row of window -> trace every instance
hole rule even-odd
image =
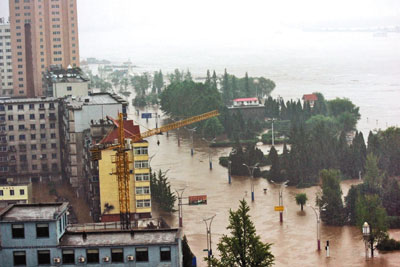
[[[27,139],[25,134],[20,134],[19,136],[19,140],[22,141],[28,140]],[[47,134],[44,133],[40,134],[40,139],[46,139],[46,135]],[[15,139],[14,135],[9,135],[9,141],[15,141]],[[31,137],[30,140],[36,140],[36,134],[31,134],[30,137]],[[55,133],[51,133],[50,137],[52,138],[50,139],[56,139],[56,135]],[[44,150],[46,145],[47,144],[42,144],[42,150],[44,145]]]
[[[136,194],[140,195],[141,194],[150,194],[150,187],[148,186],[144,186],[146,187],[136,187]]]
[[[20,144],[18,145],[20,153],[21,152],[24,152],[28,149],[27,148],[26,144]],[[14,145],[10,145],[8,151],[12,152],[16,152],[16,149]],[[0,151],[5,152],[7,151],[7,146],[0,146]],[[51,143],[50,147],[52,148],[50,149],[55,149],[57,148],[57,144],[55,143]],[[37,150],[37,144],[31,144],[31,150]],[[47,149],[47,143],[45,147],[44,145],[43,147],[42,144],[41,143],[41,148],[46,149]],[[36,155],[32,155],[32,160],[33,158]],[[44,155],[43,153],[42,157]],[[12,155],[11,157],[13,157]],[[45,156],[44,158],[46,158]]]
[[[18,125],[18,130],[27,130],[28,128],[21,124],[22,125]],[[50,129],[54,129],[56,128],[56,124],[54,123],[49,123]],[[30,130],[36,130],[36,124],[30,124]],[[9,131],[14,131],[14,125],[9,125],[8,128]],[[40,124],[40,129],[46,129],[46,124]],[[6,121],[5,120],[5,118],[2,120],[3,117],[0,114],[0,121]]]
[[[27,105],[22,104],[18,104],[17,106],[17,110],[24,110],[26,105],[27,106],[28,106],[29,110],[35,110],[35,104],[31,104],[33,103]],[[45,103],[39,103],[39,109],[41,110],[45,109],[46,106]],[[49,103],[48,108],[51,109],[55,109],[55,103]],[[7,105],[7,110],[12,110],[14,109],[14,105]],[[4,104],[0,104],[0,111],[4,111],[5,110],[5,106]],[[18,73],[21,74],[23,73]]]
[[[11,224],[11,228],[12,238],[15,239],[24,239],[25,237],[24,224]],[[36,223],[36,237],[39,238],[48,238],[49,236],[49,224],[47,223]]]
[[[14,196],[15,194],[15,190],[13,189],[9,189],[9,194],[10,196]],[[25,191],[24,189],[20,189],[19,192],[19,194],[22,195],[20,196],[25,195]],[[4,196],[4,192],[7,190],[1,189],[0,192],[0,196]]]
[[[147,155],[148,153],[148,147],[135,147],[134,150],[134,154],[137,155]]]
[[[27,155],[20,155],[20,161],[27,161]],[[41,159],[47,159],[47,154],[41,154],[39,157]],[[34,154],[30,157],[32,157],[32,160],[37,160],[38,158],[38,155]],[[57,159],[57,155],[56,153],[52,153],[52,159]],[[11,158],[15,156],[11,156],[10,160],[14,160],[16,159]],[[34,150],[37,148],[33,149]]]
[[[139,208],[144,208],[151,207],[151,200],[149,199],[145,199],[143,200],[137,200],[136,203],[136,207]]]
[[[25,119],[25,115],[23,114],[21,114],[16,117],[18,117],[18,121],[24,121]],[[56,114],[54,113],[49,113],[49,118],[54,120],[55,118],[56,120]],[[29,114],[29,119],[31,120],[35,120],[36,118],[35,114]],[[13,121],[14,119],[14,115],[8,115],[8,121]],[[39,119],[45,119],[45,117],[46,117],[44,113],[40,113],[42,114],[39,114]]]
[[[134,164],[135,164],[134,166],[135,170],[137,168],[141,169],[139,168],[149,168],[149,164],[147,160],[143,161],[137,160],[139,161],[135,161]]]
[[[49,265],[53,263],[58,263],[62,260],[62,264],[71,264],[84,263],[93,264],[100,263],[100,256],[99,249],[86,249],[86,256],[80,255],[76,261],[75,255],[75,251],[72,249],[66,249],[62,251],[62,259],[55,258],[51,261],[51,255],[50,250],[37,250],[37,261],[39,265]],[[139,247],[135,249],[135,257],[132,255],[128,255],[126,261],[147,262],[149,261],[149,253],[147,247]],[[108,262],[111,260],[112,263],[124,263],[124,253],[123,248],[114,248],[110,250],[110,256],[107,256],[102,259],[103,262]],[[14,251],[13,254],[14,266],[27,266],[26,251]],[[165,262],[171,261],[171,247],[165,246],[160,248],[160,261]]]
[[[135,180],[138,181],[149,181],[150,179],[150,175],[147,173],[143,174],[135,174]]]

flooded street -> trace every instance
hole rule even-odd
[[[190,247],[197,258],[198,266],[207,266],[202,259],[208,255],[202,250],[207,248],[206,239],[206,227],[203,220],[217,214],[212,223],[212,245],[214,256],[217,252],[216,245],[223,234],[227,234],[226,226],[228,225],[229,209],[236,210],[240,199],[245,199],[249,205],[251,218],[262,241],[272,243],[272,252],[275,257],[275,266],[400,266],[400,253],[376,254],[376,258],[366,260],[364,244],[360,230],[354,227],[333,227],[322,225],[321,230],[321,252],[317,251],[316,215],[310,207],[304,207],[304,211],[300,212],[300,206],[296,205],[295,198],[296,193],[304,192],[308,195],[308,204],[315,205],[315,194],[320,187],[301,189],[290,187],[283,188],[283,201],[285,208],[282,225],[279,221],[279,212],[274,212],[274,206],[278,205],[278,199],[280,187],[270,183],[266,179],[260,178],[254,179],[255,191],[255,201],[251,203],[251,179],[247,177],[232,177],[232,183],[228,184],[228,176],[227,169],[218,164],[218,157],[226,155],[230,152],[231,148],[215,148],[211,149],[213,164],[213,169],[209,170],[208,153],[209,149],[206,143],[200,138],[194,139],[194,157],[190,153],[191,141],[187,129],[180,129],[181,146],[178,146],[176,130],[164,135],[151,137],[146,139],[150,143],[149,153],[153,170],[159,170],[168,171],[168,175],[173,190],[184,189],[183,197],[206,194],[208,198],[208,205],[198,206],[183,205],[183,230],[188,239]],[[149,123],[133,114],[134,111],[132,107],[130,117],[141,126],[141,131],[155,127],[155,119],[150,120]],[[178,212],[165,218],[172,227],[178,226]],[[342,189],[344,196],[352,184],[357,184],[359,180],[342,181]],[[330,258],[325,257],[325,243],[330,240]],[[268,153],[268,146],[262,146],[263,153]],[[399,231],[393,231],[396,237],[400,236]],[[184,199],[182,203],[187,203],[188,199]],[[262,190],[267,187],[267,194]],[[157,140],[161,143],[157,147]]]

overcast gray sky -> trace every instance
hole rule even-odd
[[[400,1],[396,0],[270,0],[167,0],[78,0],[79,29],[81,50],[81,57],[90,56],[94,54],[101,54],[118,47],[136,47],[149,46],[158,47],[164,45],[209,45],[239,42],[243,40],[263,41],[262,34],[284,30],[290,27],[312,26],[317,24],[339,26],[345,25],[358,26],[378,24],[383,25],[400,25]],[[0,16],[8,16],[8,0],[0,0]]]

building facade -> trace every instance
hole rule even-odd
[[[121,230],[115,229],[101,230],[91,230],[84,227],[80,231],[68,225],[67,211],[68,203],[49,203],[47,204],[19,204],[11,205],[0,213],[0,266],[81,266],[118,266],[157,267],[161,266],[176,267],[182,266],[181,233],[179,229],[161,229],[157,227],[150,229],[143,229]]]
[[[11,42],[10,23],[3,23],[4,19],[1,19],[0,26],[0,96],[13,96],[13,84],[12,55]]]
[[[0,187],[0,209],[7,207],[9,205],[17,203],[27,204],[31,204],[33,199],[32,192],[32,185],[31,183],[25,184],[15,184],[11,183],[9,184],[1,184]]]
[[[56,179],[61,178],[60,134],[59,127],[59,100],[54,98],[32,98],[18,99],[0,99],[0,183],[11,182],[28,182],[38,180],[43,178]]]
[[[59,65],[65,68],[68,66],[79,67],[79,51],[78,28],[77,5],[75,0],[9,0],[12,54],[13,62],[13,72],[14,96],[34,97],[43,95],[42,84],[42,74],[50,65]]]
[[[77,194],[82,196],[87,195],[88,189],[88,180],[90,167],[89,146],[91,145],[90,134],[90,126],[92,122],[103,120],[105,121],[107,116],[116,117],[120,111],[126,113],[128,103],[118,96],[106,93],[100,93],[98,94],[91,94],[85,97],[78,97],[70,96],[63,99],[60,107],[60,111],[63,115],[61,119],[61,153],[64,165],[63,174],[69,181],[76,190]]]
[[[64,69],[57,66],[49,67],[43,75],[43,83],[44,93],[49,97],[54,97],[58,98],[68,96],[87,96],[89,93],[89,80],[80,68],[70,68]]]

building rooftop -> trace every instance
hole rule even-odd
[[[138,125],[134,125],[133,120],[124,120],[124,130],[125,138],[130,138],[133,136],[140,136],[140,129]],[[118,139],[119,133],[119,127],[117,126],[114,130],[100,141],[101,144],[109,144],[114,143],[114,139]]]
[[[180,235],[180,229],[158,229],[156,230],[131,230],[133,231],[126,230],[85,232],[66,232],[60,240],[60,246],[65,247],[92,247],[113,246],[136,245],[147,245],[170,244],[176,243]]]
[[[94,93],[96,94],[91,94],[87,96],[77,97],[73,96],[69,96],[65,98],[65,101],[70,109],[81,109],[85,105],[99,105],[116,104],[120,103],[121,104],[127,105],[129,103],[119,96],[115,94],[103,93]]]
[[[5,209],[0,213],[0,222],[28,221],[45,221],[54,220],[60,216],[66,209],[67,211],[68,203],[66,202],[58,203],[49,203],[27,204],[15,204],[11,205]]]
[[[84,82],[88,82],[89,80],[80,68],[70,68],[64,69],[57,65],[53,66],[52,66],[44,73],[43,78],[53,83],[65,83]]]
[[[236,102],[245,101],[258,101],[258,98],[254,97],[252,98],[239,98],[232,100]]]

